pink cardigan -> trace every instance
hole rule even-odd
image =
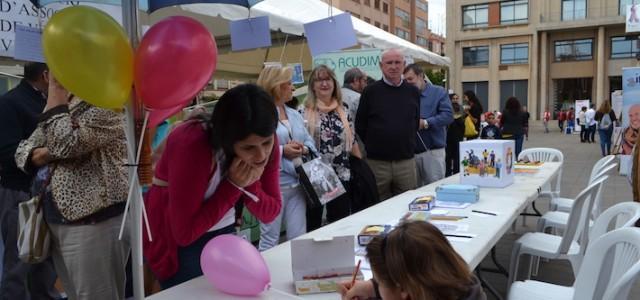
[[[159,280],[169,279],[178,269],[177,251],[179,246],[187,246],[199,238],[220,220],[228,210],[232,208],[240,198],[249,211],[261,221],[267,223],[275,219],[281,208],[281,198],[279,188],[279,166],[280,156],[278,144],[274,143],[273,151],[260,180],[245,189],[258,197],[260,201],[255,203],[227,180],[223,179],[212,196],[207,201],[203,200],[209,181],[213,174],[211,168],[214,153],[209,143],[204,129],[198,122],[190,121],[175,128],[166,140],[166,147],[160,160],[156,165],[155,174],[156,178],[169,183],[167,187],[153,185],[146,195],[145,200],[153,241],[149,242],[145,235],[143,239],[144,257]]]

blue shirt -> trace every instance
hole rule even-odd
[[[416,137],[416,153],[420,153],[425,151],[425,146],[429,149],[436,149],[446,147],[446,132],[448,125],[454,121],[452,105],[447,92],[444,88],[427,83],[425,89],[421,90],[420,101],[420,118],[426,120],[428,125],[427,129],[422,129],[418,131],[420,138]]]
[[[284,155],[283,146],[292,140],[303,143],[310,150],[308,151],[317,153],[315,146],[315,142],[306,129],[302,115],[297,111],[285,105],[285,111],[291,131],[285,126],[284,122],[280,121],[278,123],[276,131],[280,148],[281,157],[280,168],[280,186],[287,186],[300,183],[298,178],[293,161],[288,159]],[[278,114],[280,114],[280,110],[278,110]]]

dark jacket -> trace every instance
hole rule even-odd
[[[506,111],[502,113],[501,121],[502,131],[502,135],[523,135],[523,126],[525,121],[526,115],[522,112],[518,112],[514,114]]]
[[[466,114],[460,114],[458,115],[454,115],[454,119],[452,123],[448,126],[447,137],[447,148],[454,144],[456,145],[463,140],[464,136],[465,126],[465,122]]]
[[[0,186],[8,189],[17,190],[28,192],[31,186],[32,174],[26,174],[17,167],[15,161],[15,154],[20,141],[29,138],[31,134],[35,129],[38,122],[38,118],[44,109],[46,102],[46,98],[26,81],[22,80],[20,84],[0,97]]]

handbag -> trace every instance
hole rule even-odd
[[[478,131],[475,129],[475,125],[469,114],[465,119],[465,127],[464,136],[468,138],[475,137],[479,136],[478,135]]]
[[[43,205],[47,191],[53,172],[53,168],[49,169],[41,168],[38,173],[45,171],[49,171],[39,193],[28,201],[19,203],[18,208],[18,243],[17,248],[19,257],[23,262],[30,263],[38,263],[42,262],[48,258],[51,242],[50,232],[44,218]]]
[[[322,159],[312,154],[312,156],[304,160],[308,160],[295,168],[299,176],[299,181],[307,197],[306,198],[307,209],[309,209],[321,206],[333,200],[346,193],[345,189],[332,166],[322,161]]]

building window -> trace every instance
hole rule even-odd
[[[568,61],[591,60],[593,57],[592,53],[593,51],[593,39],[582,39],[580,40],[555,41],[554,45],[555,51],[555,61]]]
[[[403,21],[401,23],[403,27],[408,28],[410,27],[410,17],[409,13],[399,8],[396,8],[395,11],[395,15]]]
[[[382,28],[383,28],[383,30],[388,32],[389,30],[389,26],[385,24],[384,24]]]
[[[423,19],[418,17],[418,18],[414,19],[416,20],[416,32],[422,32],[427,31],[428,27],[427,26],[427,22]]]
[[[383,3],[383,13],[388,14],[388,11],[389,7],[388,3]]]
[[[353,0],[351,1],[355,2],[359,4],[360,2],[360,0]]]
[[[368,23],[372,23],[371,22],[370,18],[366,17],[364,17],[364,21]]]
[[[638,40],[634,37],[617,36],[619,37],[611,37],[611,52],[610,57],[611,59],[628,58],[635,58],[640,52],[638,45]]]
[[[421,36],[417,36],[416,42],[418,45],[425,46],[425,48],[428,44],[428,43],[427,39]]]
[[[520,43],[518,44],[505,44],[500,46],[501,51],[500,54],[501,59],[500,62],[502,64],[528,64],[528,43]]]
[[[477,82],[463,82],[462,85],[463,88],[462,91],[473,91],[477,97],[484,111],[490,111],[488,104],[488,81],[479,81]],[[587,99],[589,98],[584,98]]]
[[[416,7],[421,10],[425,12],[425,13],[428,12],[428,3],[421,0],[416,0]]]
[[[586,11],[587,5],[587,0],[562,0],[562,21],[585,19],[587,14],[587,9]]]
[[[470,5],[462,7],[463,15],[463,28],[471,28],[486,27],[488,24],[488,4],[483,4],[481,5]]]
[[[515,1],[504,1],[500,3],[500,24],[520,24],[528,22],[528,0],[519,0]]]
[[[359,19],[360,19],[360,15],[352,12],[349,12],[351,15]]]
[[[380,0],[374,0],[374,8],[378,10],[380,10]]]
[[[626,15],[626,10],[628,5],[636,4],[640,4],[640,1],[636,0],[619,0],[619,15],[624,16]]]
[[[409,32],[401,29],[400,28],[396,28],[396,35],[406,40],[409,40]]]
[[[504,108],[507,100],[511,97],[516,97],[522,106],[528,106],[528,80],[501,80],[500,83],[500,108]]]
[[[469,47],[463,48],[463,66],[477,66],[488,65],[489,59],[489,46],[479,46],[477,47]]]
[[[377,21],[375,21],[374,24],[375,27],[381,28],[381,23]]]

